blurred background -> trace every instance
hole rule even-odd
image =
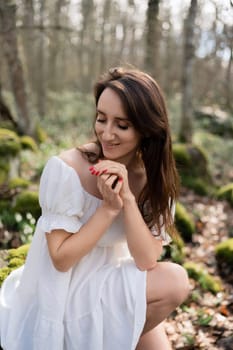
[[[48,158],[66,148],[79,145],[92,137],[92,123],[95,109],[92,91],[94,81],[110,67],[122,65],[139,68],[151,74],[162,87],[167,103],[173,138],[173,150],[181,180],[181,196],[177,204],[175,221],[180,235],[163,253],[163,259],[169,259],[183,265],[188,270],[192,291],[189,300],[172,315],[165,325],[174,349],[232,349],[233,339],[233,166],[233,1],[229,0],[68,0],[0,0],[0,284],[10,272],[24,262],[40,211],[38,203],[38,189],[41,172]]]

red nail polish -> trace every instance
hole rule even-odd
[[[118,180],[119,182],[123,182],[123,178],[119,178]]]
[[[95,170],[91,170],[91,174],[94,175],[96,174],[96,171]]]
[[[100,171],[98,171],[96,172],[95,173],[96,176],[99,175]]]
[[[94,167],[92,166],[88,168],[90,169],[88,170],[92,171]]]

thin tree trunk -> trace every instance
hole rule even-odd
[[[228,30],[230,31],[229,36],[229,45],[230,53],[227,67],[226,72],[226,106],[229,110],[233,111],[232,94],[232,71],[233,53],[233,27],[231,26],[232,27]]]
[[[16,5],[12,1],[0,0],[0,30],[2,34],[3,38],[3,51],[9,68],[9,72],[12,89],[15,101],[19,128],[21,133],[32,134],[32,123],[29,117],[29,112],[28,108],[26,90],[23,71],[21,61],[19,57],[16,30]]]
[[[56,31],[53,31],[50,39],[51,43],[50,45],[49,60],[49,88],[54,91],[56,91],[58,87],[57,70],[57,62],[60,44],[60,35],[59,31],[54,30]],[[54,17],[53,21],[55,27],[59,27],[61,24],[61,10],[64,5],[65,5],[65,1],[63,0],[57,0],[54,7]]]
[[[45,56],[44,43],[44,35],[43,31],[39,33],[38,58],[38,62],[37,79],[37,105],[39,116],[44,119],[45,113],[45,102],[46,98],[45,79],[45,59],[44,54]],[[43,26],[44,24],[44,18],[45,4],[46,0],[41,0],[40,3],[40,25]]]
[[[160,0],[148,0],[147,18],[146,22],[147,20],[146,27],[147,25],[146,34],[146,44],[145,63],[145,67],[155,78],[158,74],[159,49],[159,23],[158,19],[159,9]]]
[[[27,79],[31,88],[34,92],[36,87],[35,82],[35,68],[36,70],[35,63],[36,56],[35,53],[35,45],[36,37],[34,27],[34,19],[35,15],[34,10],[34,5],[33,0],[24,0],[23,3],[24,8],[23,21],[23,25],[26,29],[23,31],[22,36],[24,47],[25,57],[27,69]]]
[[[187,17],[184,24],[184,48],[183,67],[182,90],[182,110],[180,132],[180,140],[184,142],[192,142],[193,125],[192,121],[193,115],[193,68],[195,57],[194,35],[195,21],[196,16],[197,12],[197,0],[191,0],[191,3]]]

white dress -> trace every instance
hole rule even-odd
[[[146,273],[138,269],[129,253],[124,232],[123,220],[121,213],[92,250],[67,272],[59,272],[53,265],[48,252],[45,232],[50,232],[54,229],[63,229],[76,235],[81,227],[95,211],[97,207],[101,204],[101,200],[85,191],[75,170],[58,157],[54,156],[47,162],[41,178],[39,199],[42,210],[42,214],[38,221],[31,246],[24,266],[12,272],[4,282],[0,291],[0,334],[1,344],[4,350],[134,350],[138,341],[145,322],[146,306]]]

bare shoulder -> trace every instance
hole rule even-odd
[[[65,163],[71,167],[80,175],[82,174],[82,172],[85,168],[89,168],[90,165],[88,161],[84,156],[83,158],[82,152],[77,148],[73,148],[61,152],[59,156]]]
[[[73,148],[62,152],[59,156],[64,162],[75,170],[78,175],[83,186],[86,190],[87,191],[96,195],[97,192],[96,187],[96,181],[95,177],[92,176],[89,170],[89,168],[92,164],[88,160],[78,148]],[[82,146],[79,148],[88,152],[95,152],[94,144],[87,144]]]

